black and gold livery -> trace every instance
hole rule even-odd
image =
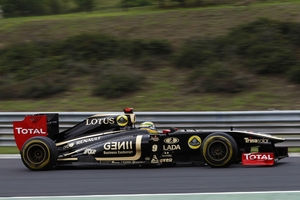
[[[21,157],[25,166],[31,170],[43,170],[50,169],[54,167],[65,166],[111,165],[136,165],[172,166],[178,164],[189,164],[197,162],[206,164],[212,167],[227,167],[234,163],[239,163],[241,159],[241,154],[245,152],[250,152],[252,147],[258,147],[258,152],[273,152],[275,157],[276,161],[280,159],[288,156],[287,148],[281,147],[275,147],[275,143],[284,142],[285,139],[266,134],[255,133],[246,131],[225,130],[207,131],[185,130],[179,130],[172,128],[169,130],[163,130],[157,134],[152,134],[147,131],[135,127],[136,118],[132,108],[125,108],[123,114],[117,115],[113,114],[101,115],[95,115],[87,118],[73,127],[61,132],[58,131],[59,127],[58,114],[38,114],[47,116],[47,134],[42,135],[44,130],[38,127],[18,126],[14,126],[16,140],[25,135],[31,134],[30,138],[23,142],[20,149]]]

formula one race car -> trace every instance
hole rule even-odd
[[[144,126],[135,127],[136,118],[132,108],[126,108],[122,114],[118,115],[106,114],[108,115],[97,115],[91,116],[74,126],[59,133],[59,117],[58,113],[39,114],[26,116],[23,121],[15,121],[13,124],[15,141],[20,151],[21,157],[25,166],[31,170],[43,170],[50,169],[54,167],[65,166],[112,165],[165,166],[172,166],[177,164],[198,162],[206,164],[212,167],[227,167],[234,163],[242,162],[245,165],[273,165],[278,160],[288,156],[288,151],[287,147],[275,147],[275,143],[284,142],[285,139],[266,134],[243,131],[228,130],[218,131],[179,130],[175,128],[172,128],[158,132],[150,121]],[[256,146],[259,151],[255,153],[251,152],[251,148]]]

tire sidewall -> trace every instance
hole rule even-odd
[[[212,167],[227,167],[232,164],[235,159],[237,155],[237,145],[234,139],[229,135],[225,133],[213,133],[209,135],[204,139],[202,149],[201,147],[202,156],[205,162]],[[210,154],[210,146],[216,143],[219,143],[225,146],[226,152],[224,158],[220,159],[214,159]]]
[[[46,170],[52,168],[56,163],[58,155],[58,151],[55,144],[50,138],[46,137],[33,137],[26,141],[22,147],[21,152],[21,157],[24,165],[29,169],[34,171],[41,170]],[[41,162],[39,163],[33,163],[29,157],[29,152],[33,146],[34,148],[35,146],[42,149],[44,154],[44,156]]]

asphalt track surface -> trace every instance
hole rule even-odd
[[[217,169],[202,165],[198,166],[184,166],[157,168],[102,168],[58,169],[47,171],[40,171],[34,172],[29,170],[25,167],[20,159],[0,159],[0,197],[41,196],[65,196],[88,195],[107,195],[130,194],[154,194],[187,193],[205,193],[228,192],[277,191],[295,191],[300,189],[300,157],[290,157],[282,160],[274,166],[270,167],[246,167],[236,163],[228,168],[223,168]]]

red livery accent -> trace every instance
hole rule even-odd
[[[242,156],[242,165],[274,165],[274,153],[268,152],[259,152],[257,153],[243,153]]]
[[[46,115],[38,115],[34,116],[26,116],[23,121],[17,121],[13,122],[14,137],[17,145],[18,149],[21,150],[22,146],[26,141],[32,137],[37,136],[46,136],[48,135],[47,130],[47,119]]]
[[[124,113],[131,114],[129,113],[133,113],[133,108],[125,108],[124,111]]]

